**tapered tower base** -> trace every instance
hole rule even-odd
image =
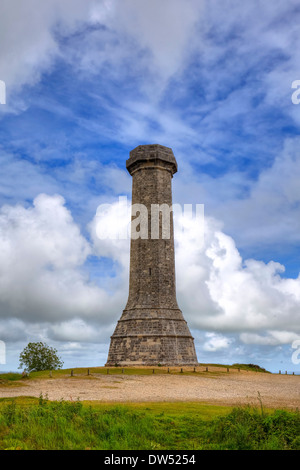
[[[180,365],[185,366],[198,364],[194,344],[193,338],[180,310],[176,309],[136,309],[132,310],[124,310],[123,314],[117,325],[114,333],[111,338],[110,347],[106,366],[113,366],[117,364],[123,366],[134,366],[141,365],[145,366],[158,365]]]

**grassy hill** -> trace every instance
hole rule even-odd
[[[51,375],[52,378],[56,378],[70,376],[88,376],[92,378],[93,374],[115,374],[138,375],[144,375],[153,374],[153,369],[155,374],[202,374],[211,373],[218,374],[240,370],[265,373],[271,373],[259,366],[252,364],[235,364],[231,365],[219,364],[211,364],[199,363],[197,367],[167,367],[159,365],[144,367],[122,367],[117,365],[114,367],[91,367],[67,369],[61,369],[53,371],[47,371],[31,372],[28,377],[23,378],[21,373],[4,373],[0,374],[0,385],[16,384],[16,381],[25,380],[32,378],[46,378]]]

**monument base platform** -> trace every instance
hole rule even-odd
[[[129,366],[155,366],[159,365],[172,366],[196,366],[198,363],[194,345],[194,340],[184,319],[180,310],[156,309],[155,311],[143,312],[137,310],[129,311],[124,311],[122,316],[117,325],[114,333],[111,338],[110,347],[106,366],[124,365]]]

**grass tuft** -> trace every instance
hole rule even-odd
[[[52,402],[42,395],[37,399],[6,399],[0,401],[0,449],[45,450],[78,450],[82,449],[101,450],[194,450],[198,449],[247,450],[271,450],[300,449],[300,414],[296,412],[282,410],[270,411],[247,407],[241,408],[226,408],[194,403],[169,403],[116,405],[83,403],[78,400],[73,402],[61,401]]]

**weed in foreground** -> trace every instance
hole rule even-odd
[[[235,408],[224,415],[224,410],[217,416],[213,415],[212,419],[202,418],[200,405],[199,412],[187,414],[182,411],[175,411],[155,412],[146,408],[122,405],[116,406],[100,407],[83,405],[79,400],[71,402],[62,401],[52,402],[42,395],[34,404],[18,405],[14,399],[0,407],[0,449],[51,449],[72,450],[78,449],[131,450],[173,449],[178,450],[215,449],[256,450],[270,449],[275,450],[300,449],[300,416],[298,412],[278,410],[270,413],[262,409],[244,408]]]

